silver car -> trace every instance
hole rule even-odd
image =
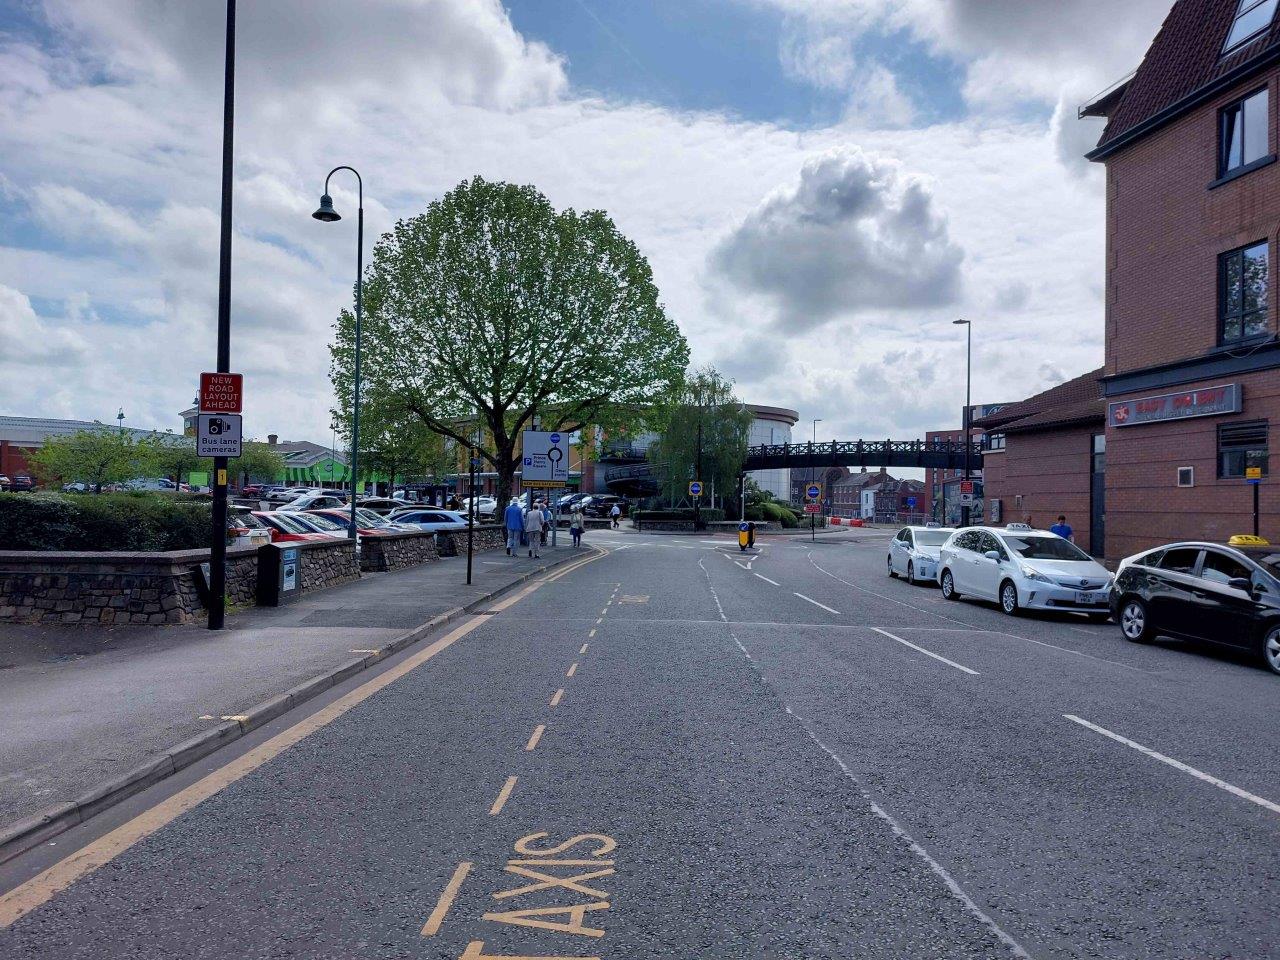
[[[890,543],[887,558],[888,575],[892,578],[900,575],[906,578],[909,583],[936,582],[938,570],[939,550],[954,531],[945,528],[921,526],[907,526],[898,531]]]

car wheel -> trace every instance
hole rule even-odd
[[[1143,601],[1135,597],[1130,597],[1125,599],[1121,605],[1120,624],[1124,636],[1130,641],[1136,643],[1147,643],[1154,637],[1147,608]]]
[[[941,580],[941,591],[944,598],[948,600],[957,600],[961,597],[955,588],[952,574],[950,570],[944,570]]]
[[[893,562],[890,556],[887,561],[887,565],[888,575],[891,578],[896,579],[898,575],[895,571],[893,566]]]
[[[1011,581],[1006,580],[1002,584],[1000,590],[1000,604],[1003,611],[1008,615],[1015,616],[1019,614],[1019,605],[1016,585]]]
[[[1273,624],[1266,629],[1263,638],[1261,651],[1265,665],[1274,673],[1280,674],[1280,624]]]
[[[906,579],[909,584],[914,584],[916,581],[914,573],[913,562],[909,560],[906,572]]]

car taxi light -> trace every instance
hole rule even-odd
[[[1243,547],[1248,546],[1271,546],[1270,541],[1263,537],[1250,535],[1233,535],[1227,542],[1229,546]]]

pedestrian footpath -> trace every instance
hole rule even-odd
[[[278,714],[331,685],[336,675],[348,676],[415,641],[412,632],[426,633],[462,613],[483,609],[496,594],[553,566],[592,552],[567,546],[567,536],[543,548],[541,560],[505,556],[502,550],[476,554],[471,585],[465,583],[465,556],[389,573],[374,574],[278,608],[252,608],[228,614],[225,631],[212,632],[199,625],[147,627],[0,625],[0,689],[0,804],[0,860],[6,859],[6,839],[14,825],[173,754],[176,745],[197,743],[215,731],[236,735],[269,719],[252,708],[275,699]]]

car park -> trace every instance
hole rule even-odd
[[[268,488],[263,498],[269,502],[286,503],[295,499],[311,491],[310,488],[298,487],[275,486]]]
[[[361,536],[369,535],[378,536],[407,529],[391,523],[373,512],[357,510],[356,520],[357,526],[357,533]],[[338,526],[348,535],[351,528],[351,518],[349,509],[329,508],[317,510],[307,511],[305,515],[325,518]]]
[[[333,538],[345,538],[349,536],[347,529],[331,519],[312,513],[295,511],[291,511],[287,514],[305,527],[314,532]]]
[[[230,506],[227,515],[227,528],[228,546],[259,546],[272,542],[272,529],[254,515],[252,511],[242,507]]]
[[[1124,559],[1118,569],[1110,596],[1111,610],[1125,638],[1136,643],[1148,642],[1161,635],[1255,652],[1269,670],[1280,675],[1280,550],[1267,545],[1241,546],[1204,542],[1177,542]]]
[[[393,498],[370,497],[358,500],[358,507],[384,516],[388,515],[396,510],[403,509],[411,505],[405,501]]]
[[[1034,530],[1026,524],[1011,524],[1004,528],[970,527],[955,531],[940,549],[938,579],[944,599],[956,600],[963,596],[997,602],[1005,613],[1014,615],[1028,609],[1081,613],[1100,623],[1109,618],[1109,592],[1113,576],[1105,567],[1071,542],[1050,532]]]
[[[908,526],[898,531],[890,542],[887,561],[889,577],[904,576],[909,583],[937,583],[939,556],[940,549],[954,531],[942,527]]]
[[[497,512],[497,502],[495,498],[490,496],[476,496],[476,513],[478,517],[495,517]],[[470,509],[470,502],[472,498],[462,498],[459,513],[466,514]]]
[[[393,513],[390,518],[394,523],[428,531],[442,531],[465,530],[469,524],[464,514],[440,509],[411,508]]]
[[[280,511],[293,512],[344,506],[346,499],[318,490],[305,493],[278,508]]]
[[[251,511],[251,515],[272,529],[272,542],[289,542],[327,540],[332,539],[331,535],[318,532],[313,528],[299,522],[295,514],[283,513],[276,511]]]

